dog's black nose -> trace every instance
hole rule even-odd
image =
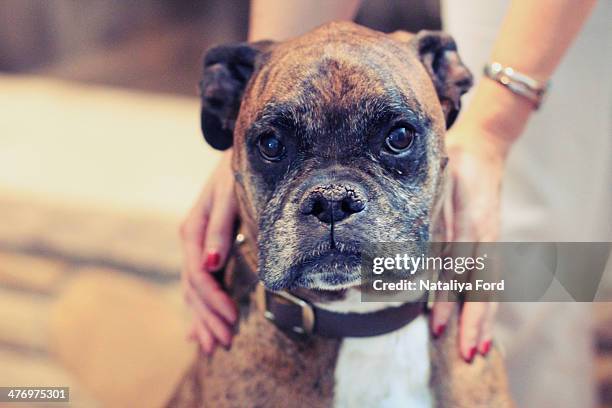
[[[300,210],[303,214],[314,216],[324,223],[330,224],[344,220],[353,214],[358,213],[364,210],[366,205],[363,195],[356,190],[342,185],[331,185],[329,186],[321,186],[316,188],[307,194],[306,198],[302,202]]]

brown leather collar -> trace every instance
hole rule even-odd
[[[328,338],[363,337],[371,337],[385,334],[400,329],[413,321],[427,309],[427,301],[410,302],[396,307],[392,307],[369,313],[343,313],[330,311],[316,306],[286,291],[276,292],[267,290],[259,280],[256,284],[256,297],[258,305],[265,317],[273,323],[280,329],[291,335],[302,336],[316,335]],[[244,235],[238,234],[236,241],[238,251],[236,251],[237,259],[241,267],[247,268],[252,275],[256,277],[256,263],[254,254],[249,251],[244,244]]]
[[[426,302],[413,302],[368,313],[344,313],[330,311],[316,306],[287,292],[273,292],[264,288],[262,284],[258,284],[257,288],[258,302],[263,311],[265,317],[282,330],[289,333],[300,335],[316,335],[329,338],[362,337],[371,337],[385,334],[399,329],[410,323],[426,310]]]

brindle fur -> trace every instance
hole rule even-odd
[[[442,137],[460,109],[460,96],[471,86],[471,76],[461,62],[451,37],[435,32],[382,34],[350,23],[329,23],[299,38],[280,43],[263,42],[220,47],[207,52],[202,83],[202,126],[207,141],[219,149],[234,145],[233,164],[243,232],[247,237],[246,251],[256,254],[260,280],[270,289],[309,290],[318,284],[316,272],[331,271],[325,278],[326,285],[339,285],[359,278],[359,266],[354,257],[355,250],[368,241],[432,241],[441,230],[439,205],[444,192],[446,156]],[[238,300],[241,306],[241,318],[231,351],[217,350],[212,357],[199,356],[169,405],[175,407],[305,406],[324,407],[332,405],[334,369],[340,341],[315,337],[306,341],[290,338],[265,319],[248,295]],[[502,360],[497,349],[467,365],[461,360],[456,346],[456,318],[442,338],[431,341],[433,391],[439,407],[510,406]],[[313,194],[341,194],[345,190],[365,201],[367,209],[333,226],[334,259],[323,261],[315,256],[330,250],[330,227],[301,212],[299,207]],[[412,124],[417,134],[409,157],[399,158],[380,153],[385,133],[397,118]],[[264,162],[257,152],[257,136],[272,130],[282,136],[288,155],[277,163]],[[226,270],[229,285],[244,295],[247,279],[232,260]]]

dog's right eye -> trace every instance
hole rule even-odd
[[[279,139],[274,133],[266,133],[259,137],[258,147],[261,155],[265,159],[269,161],[278,161],[282,158],[285,148],[283,144]]]

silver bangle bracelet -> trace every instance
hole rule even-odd
[[[501,64],[497,62],[492,62],[484,66],[484,75],[489,78],[499,83],[514,93],[527,99],[533,103],[535,109],[537,110],[543,102],[545,94],[550,86],[550,81],[542,82],[534,79],[522,73],[517,71],[510,67],[505,67]]]

